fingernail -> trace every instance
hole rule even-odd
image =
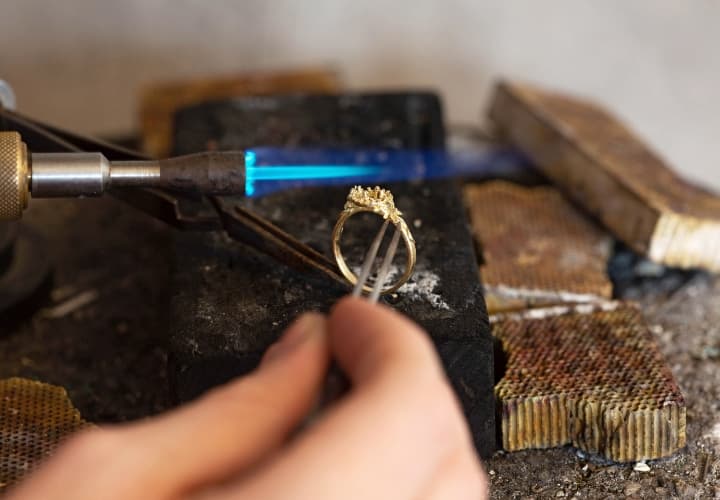
[[[263,357],[262,364],[276,360],[288,356],[316,334],[321,332],[324,324],[324,319],[320,314],[314,313],[306,313],[296,320],[285,332],[276,343],[270,347]]]

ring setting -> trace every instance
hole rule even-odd
[[[381,291],[382,294],[388,294],[396,291],[409,280],[414,268],[416,260],[416,254],[415,241],[400,211],[396,208],[393,196],[391,192],[378,186],[364,188],[360,186],[355,186],[349,191],[344,207],[339,216],[332,233],[332,239],[333,253],[339,268],[345,278],[354,286],[357,282],[358,278],[349,268],[340,249],[340,242],[345,224],[348,219],[357,213],[366,212],[374,213],[394,225],[396,231],[400,232],[407,251],[407,260],[405,270],[398,280]],[[369,286],[364,285],[362,289],[368,293],[372,290]]]
[[[398,224],[403,214],[395,207],[393,195],[389,190],[383,189],[378,186],[371,188],[363,188],[360,186],[355,186],[351,190],[347,197],[344,210],[360,210],[364,209],[376,213],[386,219],[390,219],[393,224]]]

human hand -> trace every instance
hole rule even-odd
[[[256,372],[215,389],[193,403],[164,415],[137,423],[94,429],[73,438],[50,460],[10,495],[11,500],[38,499],[234,499],[397,499],[479,499],[487,497],[487,482],[476,455],[464,420],[429,339],[414,323],[388,308],[349,298],[341,300],[327,317],[314,313],[304,314],[290,326],[281,339],[268,350]],[[352,382],[352,390],[299,434],[292,435],[313,406],[327,370],[331,353]]]

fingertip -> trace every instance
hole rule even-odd
[[[332,307],[330,311],[329,317],[332,318],[338,315],[344,315],[348,311],[362,310],[367,307],[372,308],[374,305],[359,297],[348,295],[336,302]]]
[[[425,334],[424,330],[414,322],[391,307],[378,303],[372,303],[360,297],[346,296],[338,301],[331,309],[328,319],[330,323],[343,326],[347,324],[356,325],[360,330],[364,326],[371,325],[377,323],[383,323],[389,326],[401,326],[403,330],[411,330],[421,335]]]
[[[280,342],[295,334],[296,331],[308,330],[313,331],[316,333],[320,333],[324,332],[324,326],[326,318],[322,313],[315,311],[310,311],[303,313],[299,316],[289,325],[279,339]]]
[[[264,367],[269,363],[275,360],[284,358],[290,355],[305,343],[314,339],[320,339],[324,344],[327,331],[326,324],[326,317],[320,313],[314,312],[308,312],[303,314],[291,323],[277,341],[269,347],[263,356],[260,367]]]
[[[426,368],[437,364],[436,355],[429,338],[422,328],[408,318],[387,306],[372,303],[356,297],[345,297],[334,306],[328,318],[328,331],[330,348],[345,372],[356,382],[383,368],[396,366],[404,361],[411,361],[413,365]]]

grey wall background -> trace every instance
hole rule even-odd
[[[492,82],[500,75],[534,81],[598,98],[617,112],[688,176],[720,190],[720,54],[720,1],[632,0],[579,1],[403,0],[135,0],[113,1],[73,0],[2,0],[0,19],[0,78],[6,78],[15,88],[20,109],[29,115],[84,132],[109,133],[128,131],[135,125],[137,91],[142,85],[160,79],[291,66],[332,64],[339,69],[350,88],[414,86],[435,88],[443,94],[449,121],[476,122],[487,102]]]

